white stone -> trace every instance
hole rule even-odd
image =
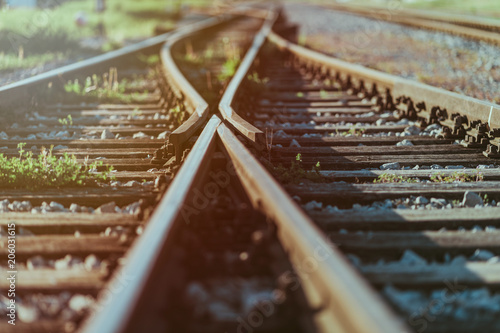
[[[84,266],[86,270],[91,271],[91,270],[99,268],[101,263],[100,262],[100,261],[95,255],[91,254],[86,257],[84,262]]]
[[[390,163],[386,163],[381,166],[380,167],[381,170],[396,170],[401,168],[399,162],[394,162]]]
[[[151,137],[142,132],[137,132],[139,133],[134,133],[133,135],[133,139],[139,139],[147,138]]]
[[[420,196],[415,199],[415,204],[428,204],[429,202],[430,201],[426,198],[422,196]]]
[[[106,129],[101,133],[101,139],[114,139],[115,137],[115,136],[110,130]]]
[[[301,147],[301,145],[294,139],[293,138],[289,146],[290,147]]]
[[[40,316],[40,313],[38,309],[34,306],[16,302],[17,309],[17,313],[19,317],[20,321],[27,323],[32,323],[38,320]]]
[[[171,133],[170,131],[165,131],[161,133],[156,137],[159,139],[168,139]]]
[[[431,198],[430,201],[430,203],[438,206],[445,206],[447,203],[446,199],[440,198]]]
[[[405,139],[402,141],[397,143],[396,146],[413,146],[413,143],[409,140]]]
[[[82,211],[81,205],[80,207],[78,204],[74,203],[73,202],[70,206],[69,210],[73,213],[77,213]]]
[[[496,256],[491,252],[487,250],[479,249],[478,248],[470,258],[470,260],[477,261],[486,261]]]
[[[59,203],[52,201],[49,206],[51,209],[51,211],[58,212],[62,212],[67,211],[63,205]]]
[[[307,210],[321,210],[322,208],[322,202],[317,202],[313,200],[304,205],[304,209]]]
[[[134,180],[130,180],[132,181],[128,181],[127,183],[123,184],[123,186],[128,187],[142,187],[142,183],[139,182]]]
[[[71,298],[68,304],[70,308],[74,311],[78,313],[82,312],[90,307],[94,304],[94,301],[92,297],[77,294],[72,297]]]

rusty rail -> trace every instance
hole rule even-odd
[[[260,51],[277,17],[276,11],[269,11],[266,20],[261,29],[256,36],[252,45],[248,51],[238,69],[226,89],[221,100],[219,107],[223,120],[242,133],[259,148],[263,148],[264,142],[265,140],[263,132],[243,119],[243,118],[234,111],[233,104],[235,97],[242,87],[243,83],[250,71],[254,62],[255,57]]]
[[[151,218],[144,233],[129,251],[127,258],[127,264],[116,272],[113,279],[109,282],[110,286],[121,285],[125,276],[127,280],[127,286],[119,293],[114,294],[111,298],[101,299],[102,309],[89,318],[81,332],[124,332],[133,322],[135,313],[142,307],[148,306],[142,298],[143,293],[152,277],[155,267],[161,266],[161,259],[165,252],[172,234],[171,230],[177,224],[181,223],[183,206],[188,199],[188,195],[198,175],[202,173],[214,149],[216,141],[216,128],[221,123],[217,117],[213,117],[207,124],[192,149]]]
[[[172,49],[183,40],[195,34],[230,20],[233,16],[221,16],[216,18],[212,18],[201,24],[174,34],[164,46],[161,52],[161,56],[164,69],[167,76],[167,80],[176,91],[179,97],[188,107],[187,111],[191,114],[187,121],[185,122],[171,134],[169,139],[175,148],[176,161],[180,162],[183,153],[184,143],[206,122],[209,112],[209,106],[180,71],[175,62],[172,55]]]
[[[305,67],[312,68],[314,72],[327,76],[334,77],[350,88],[355,92],[365,94],[368,98],[377,96],[380,107],[390,109],[403,108],[405,116],[416,119],[423,119],[427,124],[439,122],[448,127],[448,138],[466,139],[470,145],[480,145],[486,148],[491,142],[495,146],[488,146],[489,156],[496,156],[498,152],[498,145],[495,139],[498,135],[498,129],[500,125],[500,106],[489,102],[483,101],[438,88],[346,62],[297,45],[272,32],[268,39],[282,51],[289,52]],[[464,136],[469,131],[470,135]]]
[[[235,170],[245,186],[247,192],[255,207],[275,221],[278,231],[278,236],[298,273],[309,303],[319,311],[313,316],[319,332],[379,332],[384,333],[405,331],[404,326],[396,319],[379,298],[351,267],[336,248],[314,224],[248,150],[243,145],[226,125],[222,124],[218,127],[217,131],[235,166]],[[313,269],[305,268],[309,264]]]

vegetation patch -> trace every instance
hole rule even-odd
[[[66,94],[63,98],[76,99],[81,98],[92,101],[103,100],[117,102],[130,103],[134,101],[141,100],[147,97],[147,92],[127,94],[126,89],[129,82],[127,79],[118,80],[118,72],[116,68],[110,68],[108,72],[103,74],[101,78],[95,74],[86,78],[83,83],[77,79],[68,81],[64,86]]]
[[[291,183],[296,184],[305,179],[315,182],[323,182],[324,180],[320,173],[320,162],[318,162],[314,165],[310,171],[305,170],[302,165],[302,157],[300,153],[296,155],[295,161],[291,161],[291,166],[288,168],[284,167],[280,164],[279,166],[274,168],[273,172],[276,178],[282,183],[286,184]]]
[[[0,153],[0,186],[3,188],[10,188],[34,190],[42,188],[60,188],[66,186],[86,186],[93,185],[113,178],[109,176],[113,169],[111,166],[104,166],[102,161],[90,163],[89,165],[86,158],[83,165],[77,162],[76,157],[65,153],[62,157],[58,158],[52,154],[53,145],[50,149],[42,148],[39,156],[33,156],[33,151],[24,151],[25,142],[18,145],[19,153],[19,157],[8,158]],[[104,172],[97,173],[97,168],[105,168]]]
[[[384,173],[380,175],[379,175],[377,179],[374,179],[373,183],[416,183],[421,181],[417,178],[412,178],[389,173]]]
[[[248,91],[252,94],[258,94],[266,90],[266,86],[269,81],[268,77],[261,78],[258,73],[258,72],[254,71],[250,74],[248,74],[247,79],[247,87]]]
[[[436,173],[431,175],[430,180],[433,182],[445,183],[460,182],[473,182],[482,181],[484,177],[483,178],[483,174],[478,171],[477,170],[476,175],[472,175],[462,172],[454,172],[450,175],[446,175],[442,173]]]

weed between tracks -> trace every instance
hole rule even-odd
[[[50,149],[42,148],[39,156],[33,156],[33,151],[24,151],[25,142],[18,145],[19,153],[19,157],[8,158],[0,153],[0,186],[3,188],[13,188],[34,190],[42,188],[52,187],[59,188],[65,186],[84,186],[93,185],[111,179],[110,174],[114,168],[110,166],[104,166],[102,161],[87,164],[87,158],[82,166],[78,163],[75,156],[65,153],[62,157],[58,158],[52,155],[53,145]],[[97,173],[97,168],[104,168],[105,172]]]
[[[430,181],[436,183],[468,182],[477,182],[483,180],[483,174],[478,171],[476,175],[472,175],[462,172],[454,172],[449,175],[442,173],[433,173],[429,178]],[[407,177],[399,175],[388,173],[384,173],[379,175],[377,179],[374,179],[373,183],[417,183],[422,181],[419,178],[415,177]]]
[[[291,166],[288,168],[284,167],[280,164],[279,166],[274,168],[273,172],[276,178],[282,183],[292,183],[296,184],[301,182],[304,178],[305,179],[315,182],[323,182],[324,180],[320,173],[320,162],[317,162],[315,166],[312,167],[311,171],[305,170],[302,165],[302,157],[300,153],[296,155],[295,161],[291,161]]]
[[[108,72],[103,74],[101,78],[95,74],[86,78],[85,83],[80,83],[78,79],[68,81],[64,86],[64,90],[71,99],[84,97],[85,99],[96,100],[107,100],[118,101],[126,103],[130,103],[135,100],[140,100],[147,97],[147,92],[139,93],[125,94],[129,81],[125,79],[121,80],[118,80],[118,72],[116,68],[110,68]]]

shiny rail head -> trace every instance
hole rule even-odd
[[[319,332],[331,332],[362,333],[369,332],[392,333],[410,332],[401,321],[396,318],[379,297],[347,262],[336,248],[314,224],[248,150],[225,124],[221,124],[217,130],[218,134],[234,165],[235,170],[254,206],[276,223],[279,238],[289,255],[293,265],[298,272],[297,281],[303,285],[309,304],[318,310],[314,317]],[[313,269],[305,268],[312,264]]]
[[[148,307],[147,301],[142,298],[143,293],[152,277],[155,267],[159,266],[162,250],[168,245],[172,228],[178,223],[185,223],[182,216],[182,210],[195,183],[196,176],[206,168],[216,143],[217,134],[216,130],[221,121],[218,117],[214,116],[208,122],[184,163],[157,207],[140,238],[135,243],[128,253],[125,265],[116,270],[108,285],[100,295],[96,311],[87,319],[82,327],[81,332],[93,333],[97,332],[108,333],[125,332],[135,319],[136,313],[141,307]],[[122,286],[117,293],[113,287]]]
[[[265,140],[264,133],[241,117],[233,108],[233,103],[243,83],[250,71],[257,55],[260,51],[278,16],[277,9],[273,7],[266,14],[266,19],[262,27],[256,35],[252,44],[227,87],[223,95],[219,104],[219,110],[224,120],[245,137],[259,150],[265,149]]]

